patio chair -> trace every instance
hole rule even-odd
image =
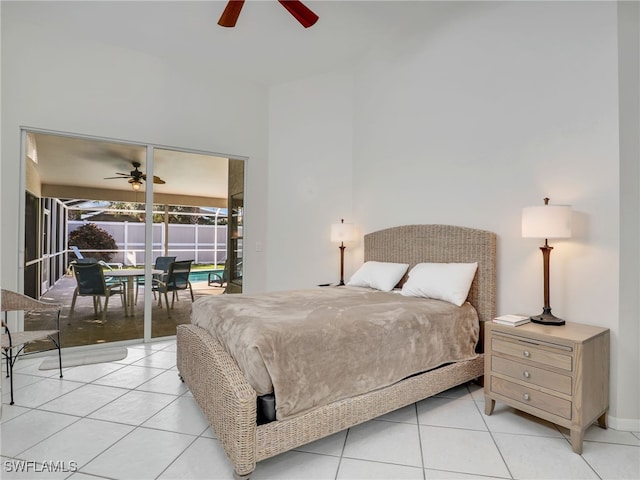
[[[6,375],[10,380],[10,405],[14,405],[13,378],[13,369],[18,357],[39,352],[57,349],[59,362],[60,378],[63,378],[60,345],[60,314],[62,305],[53,303],[45,303],[24,295],[9,290],[1,289],[0,309],[5,314],[1,324],[4,329],[1,338],[2,354],[6,361]],[[55,312],[55,329],[31,331],[17,331],[11,332],[8,326],[7,311],[40,312]],[[49,341],[54,345],[49,348],[39,349],[25,353],[25,347],[37,341]]]
[[[214,271],[208,273],[208,278],[207,282],[208,286],[215,286],[216,283],[220,287],[224,287],[227,281],[226,276],[227,278],[227,274],[226,269],[222,271],[222,274]]]
[[[217,283],[219,287],[224,289],[223,293],[227,293],[227,287],[229,279],[229,275],[230,271],[229,266],[229,261],[227,260],[224,265],[224,268],[221,274],[215,271],[208,274],[208,286],[216,286]],[[242,271],[242,260],[236,260],[236,271]]]
[[[71,269],[75,265],[81,265],[98,264],[102,266],[103,270],[110,271],[114,270],[110,265],[103,261],[99,261],[92,257],[85,257],[87,258],[78,259],[73,262],[70,266]],[[106,277],[105,275],[105,281],[107,285],[112,285],[112,284],[121,282],[121,280],[108,275],[108,272]]]
[[[163,281],[168,271],[170,264],[176,260],[176,256],[158,256],[155,261],[152,269],[159,270],[163,270],[164,274],[154,274],[152,279]],[[144,286],[145,284],[144,277],[138,277],[136,282],[135,299],[135,304],[137,304],[139,286]],[[155,289],[153,292],[155,297]]]
[[[73,252],[76,257],[75,263],[83,264],[90,263],[98,263],[104,267],[110,270],[115,268],[122,269],[123,264],[119,262],[115,262],[107,263],[102,260],[98,260],[92,257],[86,257],[82,254],[77,246],[70,246]]]
[[[166,305],[169,318],[171,317],[171,310],[174,306],[174,302],[177,298],[177,291],[189,289],[192,303],[194,299],[192,287],[189,278],[190,271],[193,260],[186,261],[177,261],[170,264],[167,274],[164,280],[153,280],[153,289],[159,293],[159,306],[162,307],[162,295],[164,295]],[[172,302],[170,308],[168,301],[168,292],[172,292]]]
[[[102,320],[106,321],[106,314],[110,297],[114,295],[120,295],[125,314],[127,316],[126,290],[125,286],[122,282],[107,284],[101,264],[95,263],[92,264],[76,264],[73,268],[75,278],[77,282],[77,286],[74,292],[71,306],[70,315],[72,315],[75,307],[76,301],[78,296],[90,296],[93,298],[94,314],[97,319],[98,313],[102,309]],[[104,309],[102,307],[100,297],[105,297]]]

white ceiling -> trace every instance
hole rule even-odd
[[[487,2],[429,1],[330,1],[304,1],[320,18],[314,26],[305,29],[275,0],[250,0],[245,3],[235,28],[219,27],[217,23],[227,1],[3,1],[1,5],[3,21],[35,23],[42,34],[89,44],[106,44],[137,51],[176,62],[197,62],[228,75],[235,75],[266,85],[271,85],[320,73],[353,68],[374,48],[392,55],[404,54],[417,38],[424,39],[447,22],[474,12]],[[95,142],[44,135],[37,142],[41,180],[48,184],[77,184],[104,189],[106,181],[111,188],[131,189],[125,180],[102,180],[116,172],[130,172],[132,159],[136,159],[144,165],[144,150],[139,147]],[[167,181],[166,185],[156,186],[159,193],[184,193],[188,191],[194,195],[226,197],[226,176],[194,176],[189,173],[204,168],[211,170],[222,168],[223,159],[189,155],[183,157],[174,152],[163,152],[155,164],[154,173]],[[185,168],[165,170],[164,165],[170,155],[172,160],[167,165],[185,165]],[[215,183],[211,178],[217,178],[225,183]]]
[[[470,2],[446,1],[342,1],[336,0],[304,1],[320,18],[315,25],[305,30],[276,0],[250,0],[245,3],[235,28],[219,27],[217,23],[227,1],[29,1],[9,2],[5,0],[2,7],[21,19],[38,25],[41,32],[60,35],[80,41],[96,42],[136,50],[159,57],[185,62],[192,61],[206,65],[209,61],[211,68],[263,83],[271,84],[353,66],[372,48],[383,46],[392,38],[411,38],[414,33],[428,33],[453,15],[469,11]]]

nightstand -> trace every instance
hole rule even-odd
[[[608,329],[568,322],[562,326],[551,326],[529,323],[516,327],[504,326],[488,321],[485,325],[485,415],[491,415],[497,400],[523,411],[569,429],[573,451],[581,454],[584,432],[595,420],[603,428],[607,428],[606,417],[609,404],[609,357],[610,341]]]

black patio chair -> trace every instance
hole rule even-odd
[[[192,287],[189,278],[190,271],[193,260],[186,261],[177,261],[170,264],[167,274],[164,280],[153,280],[153,289],[159,293],[159,306],[162,307],[162,295],[164,295],[166,305],[169,318],[171,317],[171,310],[174,306],[174,300],[179,299],[177,296],[178,291],[189,289],[192,303],[194,299]],[[173,292],[171,306],[169,306],[168,299],[168,292]]]
[[[164,281],[170,265],[176,260],[176,256],[158,256],[155,261],[153,268],[155,270],[163,270],[164,274],[154,274],[151,280],[157,280]],[[144,286],[145,284],[144,277],[137,277],[135,295],[135,299],[134,303],[137,304],[139,286]],[[155,289],[154,291],[154,299],[155,297]]]
[[[113,270],[115,265],[118,269],[122,269],[122,263],[107,263],[101,260],[99,261],[93,257],[84,257],[80,252],[77,247],[73,246],[72,248],[77,258],[71,262],[68,269],[73,269],[74,265],[100,264],[106,271]],[[120,280],[110,276],[106,276],[105,279],[107,285],[120,282]]]
[[[224,292],[222,293],[226,293],[226,288],[229,280],[229,260],[225,260],[224,268],[221,274],[217,272],[209,272],[208,277],[208,286],[216,286],[217,283],[220,288],[225,288]],[[242,270],[242,260],[237,260],[237,266],[236,271]]]
[[[112,270],[115,268],[122,270],[123,264],[119,262],[115,262],[107,263],[102,260],[98,260],[92,257],[86,257],[82,254],[77,246],[70,246],[76,258],[74,262],[79,264],[94,263],[98,263],[107,269]]]
[[[207,282],[208,286],[216,286],[217,283],[220,288],[224,287],[227,282],[228,274],[226,266],[221,273],[214,271],[208,273],[208,277]]]
[[[63,305],[52,303],[45,303],[13,291],[2,289],[0,305],[1,311],[5,314],[1,324],[4,329],[1,338],[1,344],[2,354],[6,361],[6,375],[10,380],[10,405],[14,405],[13,378],[13,367],[20,356],[54,349],[58,350],[60,378],[64,377],[62,372],[60,332],[60,312]],[[36,312],[42,316],[47,311],[51,312],[51,317],[55,317],[55,328],[50,330],[24,331],[17,331],[11,332],[8,326],[7,311]],[[45,346],[50,342],[54,345],[47,348],[35,348],[26,353],[24,348],[31,344],[39,345],[42,340],[46,341]]]
[[[73,266],[74,275],[77,282],[77,286],[74,292],[71,306],[70,315],[72,315],[75,307],[76,301],[78,296],[90,296],[93,298],[94,314],[97,319],[98,313],[102,309],[102,320],[106,321],[106,314],[110,297],[114,295],[120,295],[123,307],[125,311],[125,317],[127,314],[126,291],[125,285],[122,282],[107,284],[102,267],[98,262],[91,264],[77,264]],[[105,297],[104,309],[101,303],[100,297]]]

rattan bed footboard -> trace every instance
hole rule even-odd
[[[208,419],[232,464],[237,476],[248,476],[254,469],[257,462],[364,422],[479,377],[483,375],[483,354],[472,360],[449,365],[407,379],[385,388],[320,407],[298,417],[257,426],[256,419],[256,393],[243,376],[236,363],[221,345],[202,328],[191,325],[178,325],[177,330],[177,364],[180,374]]]

